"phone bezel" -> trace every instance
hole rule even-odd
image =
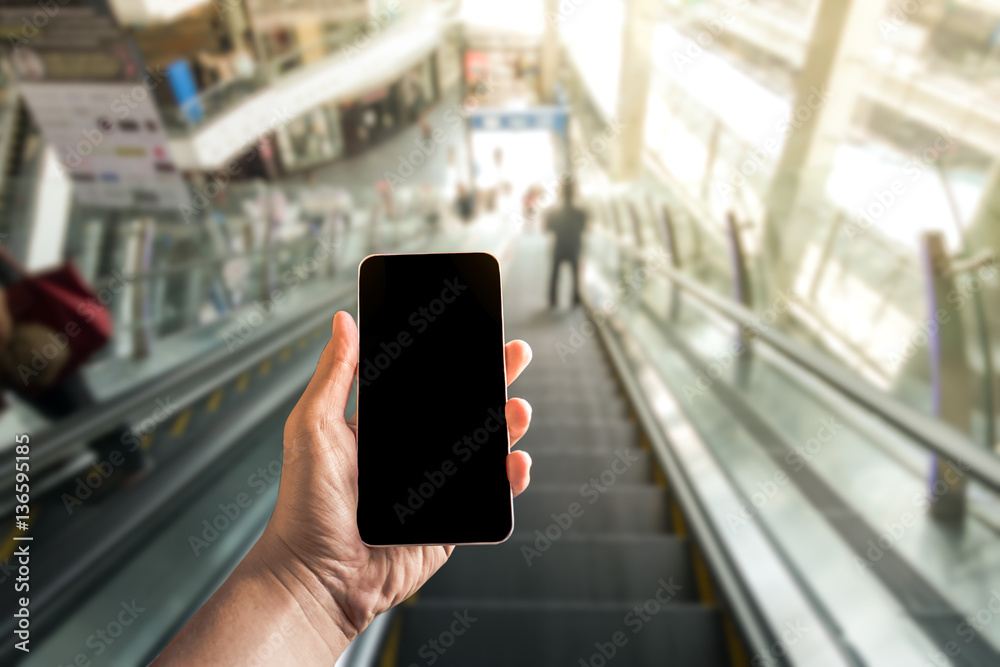
[[[496,255],[487,251],[465,251],[461,252],[390,253],[375,253],[364,257],[358,265],[357,290],[357,304],[358,314],[357,321],[359,338],[362,325],[361,312],[361,269],[367,260],[376,258],[407,256],[450,255],[487,255],[493,259],[497,267],[497,276],[500,298],[501,346],[505,345],[506,341],[503,296],[503,281],[502,264]],[[386,544],[368,543],[361,534],[361,528],[356,506],[355,516],[358,535],[364,545],[371,548],[439,546],[497,545],[507,541],[513,533],[515,525],[515,517],[513,507],[514,491],[510,488],[510,530],[503,538],[495,541],[461,542],[392,543]],[[360,357],[355,371],[356,395],[356,411],[360,405],[361,393],[358,378],[360,363]],[[504,353],[504,397],[505,405],[509,400],[508,387],[509,383]],[[356,426],[356,446],[360,450],[360,441],[361,423],[360,418]],[[509,429],[506,429],[507,455],[511,453],[511,446]]]

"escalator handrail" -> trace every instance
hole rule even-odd
[[[734,546],[707,511],[704,496],[683,458],[675,449],[675,442],[648,401],[637,372],[628,361],[626,349],[614,324],[600,323],[596,327],[634,409],[639,422],[668,478],[668,485],[680,506],[690,531],[724,594],[729,610],[737,618],[748,647],[754,656],[771,656],[774,644],[782,629],[773,623],[775,614],[767,609],[768,601],[774,599],[778,588],[786,584],[769,577],[767,595],[747,584],[743,572],[748,566],[758,571],[762,563],[756,561],[749,565]],[[814,635],[814,650],[822,651],[823,655],[811,655],[817,664],[848,665],[832,636],[824,631]],[[827,628],[820,613],[815,613],[806,596],[797,602],[803,605],[798,612],[807,616],[809,627]],[[700,440],[697,428],[680,427],[691,437]],[[748,526],[746,535],[757,533],[757,526]],[[764,535],[758,537],[764,545],[771,543]],[[780,557],[773,553],[774,561],[781,567]],[[789,600],[788,595],[777,595],[782,600]],[[789,664],[782,660],[773,664]]]
[[[782,354],[860,405],[873,412],[928,450],[957,464],[971,476],[993,491],[1000,492],[1000,459],[983,449],[964,433],[949,425],[922,413],[892,396],[882,392],[855,374],[845,370],[825,356],[772,327],[764,328],[757,326],[760,318],[752,310],[714,292],[684,272],[662,264],[650,268],[724,317],[744,327],[752,328],[756,335]],[[637,259],[645,258],[639,248],[618,239],[608,238],[614,243]]]

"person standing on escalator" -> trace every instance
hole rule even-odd
[[[587,225],[587,216],[584,210],[574,205],[574,196],[575,184],[572,178],[565,178],[561,184],[561,205],[547,213],[545,223],[545,230],[555,235],[549,294],[549,308],[556,308],[559,271],[564,262],[569,263],[572,273],[573,295],[573,306],[580,306],[579,263],[582,246],[582,237]]]

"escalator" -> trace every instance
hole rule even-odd
[[[522,241],[507,273],[505,326],[509,337],[527,339],[535,352],[530,366],[510,387],[510,395],[525,398],[533,407],[531,427],[517,447],[529,452],[533,461],[531,486],[515,503],[515,530],[509,541],[499,546],[458,548],[450,560],[401,611],[388,635],[381,665],[602,665],[611,660],[630,665],[674,664],[716,666],[733,664],[732,656],[742,650],[737,640],[727,646],[722,611],[707,601],[711,584],[697,563],[680,514],[671,515],[669,496],[653,455],[645,444],[598,337],[573,339],[571,331],[589,330],[581,310],[548,312],[545,301],[545,246],[531,239]]]

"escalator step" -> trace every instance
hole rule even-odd
[[[580,485],[590,483],[599,493],[604,488],[621,485],[634,485],[651,484],[653,479],[651,455],[634,444],[621,446],[614,450],[596,452],[583,450],[572,443],[562,440],[557,443],[536,447],[530,451],[532,461],[531,476],[534,483]]]
[[[530,398],[524,397],[532,404],[532,416],[542,421],[583,421],[624,419],[627,415],[625,403],[619,399],[613,401],[577,400],[562,400],[558,401],[544,399],[533,402]]]
[[[524,373],[524,380],[526,384],[537,383],[550,383],[578,381],[588,385],[609,384],[614,386],[616,379],[611,370],[603,366],[587,365],[574,366],[545,363],[536,364],[534,359]]]
[[[509,391],[511,396],[520,396],[534,403],[591,403],[595,404],[608,403],[623,407],[627,405],[625,398],[618,390],[616,386],[607,383],[593,384],[581,384],[578,380],[571,378],[567,382],[522,383],[519,379],[514,383]]]
[[[606,359],[602,355],[579,353],[567,356],[564,361],[556,354],[552,354],[547,350],[543,350],[533,356],[532,363],[525,372],[525,376],[537,378],[548,377],[568,377],[574,375],[592,375],[596,377],[614,378],[613,372]]]
[[[660,579],[679,588],[673,591],[676,601],[696,600],[696,587],[687,540],[670,535],[626,535],[590,537],[576,533],[572,524],[564,531],[554,524],[544,539],[535,534],[513,537],[501,545],[484,547],[466,547],[456,550],[446,566],[433,576],[421,590],[420,599],[544,600],[610,602],[646,599],[659,585]]]
[[[432,603],[422,601],[400,610],[398,642],[392,655],[382,664],[403,667],[414,665],[497,667],[598,667],[602,665],[721,667],[728,664],[720,614],[716,610],[672,601],[664,605],[649,601],[656,592],[655,583],[645,597],[632,604],[610,605],[511,605],[456,601]],[[635,613],[634,606],[645,604],[658,612],[641,616]]]
[[[618,386],[613,382],[599,382],[580,383],[579,378],[558,376],[554,377],[534,378],[521,376],[510,387],[509,392],[511,396],[522,396],[530,400],[537,400],[547,397],[566,397],[571,396],[577,399],[605,400],[623,397]]]
[[[573,448],[582,451],[609,451],[626,446],[634,446],[638,441],[638,429],[636,424],[619,420],[596,423],[577,423],[536,419],[533,413],[531,426],[515,447],[528,450],[533,453],[552,446]]]
[[[669,532],[671,528],[666,491],[650,486],[613,486],[599,496],[581,494],[578,486],[547,486],[534,481],[526,492],[515,500],[515,532],[531,532],[537,529],[544,529],[554,521],[552,514],[560,515],[567,512],[573,503],[580,505],[580,509],[574,509],[574,514],[580,515],[573,519],[574,530],[579,530],[581,534],[619,534],[623,533],[650,534]]]

